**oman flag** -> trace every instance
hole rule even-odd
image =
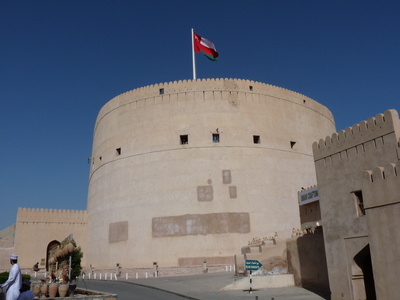
[[[209,59],[213,61],[217,61],[218,55],[218,53],[213,43],[193,32],[194,36],[193,38],[194,44],[194,51],[197,52],[202,52]]]

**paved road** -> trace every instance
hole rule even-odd
[[[130,282],[116,281],[102,281],[98,280],[84,281],[80,280],[78,284],[80,288],[100,291],[112,293],[118,295],[118,300],[128,300],[143,299],[166,300],[189,299],[187,298],[183,298],[173,293],[148,287],[138,285]]]
[[[152,299],[150,300],[183,300],[181,299],[204,300],[249,299],[268,300],[318,300],[329,299],[328,295],[320,296],[305,289],[297,287],[267,289],[254,291],[250,295],[248,292],[240,290],[232,291],[223,291],[220,289],[231,283],[235,280],[232,274],[226,273],[214,273],[189,276],[165,277],[154,278],[125,281],[86,280],[85,282],[80,281],[77,286],[84,288],[86,283],[87,289],[102,291],[118,294],[118,300]]]

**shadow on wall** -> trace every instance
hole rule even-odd
[[[288,254],[289,272],[294,274],[295,280],[295,284],[311,291],[319,295],[325,299],[330,299],[330,291],[328,274],[324,242],[322,231],[321,233],[309,234],[299,237],[288,242]]]
[[[352,268],[352,277],[353,293],[357,299],[376,299],[376,294],[374,277],[371,258],[370,247],[368,243],[354,258],[354,262]],[[355,263],[357,266],[356,268]]]

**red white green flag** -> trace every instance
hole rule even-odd
[[[218,53],[213,43],[197,34],[193,32],[193,35],[194,51],[203,53],[207,58],[213,61],[217,61],[218,55]]]

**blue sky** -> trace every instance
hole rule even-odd
[[[234,0],[194,1],[187,0],[149,1],[80,1],[2,1],[0,8],[0,128],[0,230],[16,223],[17,207],[65,209],[86,209],[89,168],[87,160],[91,153],[93,127],[100,108],[113,97],[132,89],[152,84],[192,78],[190,28],[214,43],[220,54],[219,62],[212,62],[200,55],[196,56],[197,78],[237,78],[254,80],[278,86],[301,93],[327,106],[334,114],[338,131],[391,108],[399,110],[398,88],[400,79],[400,1],[306,1]]]

